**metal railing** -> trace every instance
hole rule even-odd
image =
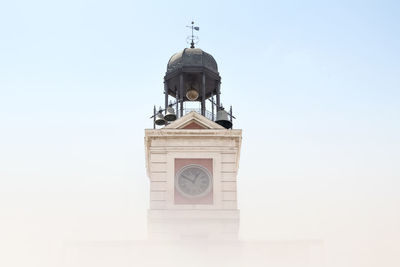
[[[185,115],[193,111],[197,113],[201,114],[201,108],[184,108],[183,110],[183,114]],[[205,117],[213,121],[214,121],[214,120],[216,116],[216,115],[211,112],[207,110],[205,112]],[[179,111],[178,113],[178,118],[179,116]]]
[[[162,113],[166,113],[166,110],[161,109],[157,112],[155,105],[154,108],[154,112],[153,116],[149,117],[153,119],[153,128],[156,129],[156,125],[163,126],[163,125],[167,125],[173,121],[168,121],[164,119],[164,114]],[[206,109],[205,111],[205,115],[204,116],[210,120],[215,121],[217,120],[217,111],[213,112]],[[195,112],[199,114],[201,114],[202,109],[200,108],[190,108],[184,107],[183,110],[183,116],[191,112]],[[229,112],[226,112],[227,118],[220,118],[220,119],[222,123],[225,119],[229,120],[231,124],[229,128],[231,128],[232,124],[232,120],[236,118],[232,115],[232,107],[231,107]],[[180,110],[174,110],[175,116],[176,114],[176,119],[180,118]],[[162,122],[161,124],[157,124],[158,120]],[[161,119],[156,117],[161,116]]]

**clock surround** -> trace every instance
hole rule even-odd
[[[179,205],[191,204],[192,205],[212,205],[214,201],[213,193],[214,189],[213,168],[213,158],[174,158],[174,164],[175,168],[174,173],[174,204]]]

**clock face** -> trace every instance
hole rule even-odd
[[[195,164],[190,164],[192,165],[187,165],[180,169],[177,173],[175,179],[175,187],[183,196],[191,198],[195,198],[204,196],[210,192],[212,184],[211,174],[207,169],[199,165]]]

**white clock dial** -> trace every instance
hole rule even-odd
[[[210,172],[205,168],[199,165],[193,164],[184,167],[177,172],[175,179],[175,187],[183,196],[193,198],[201,197],[205,195],[210,192],[212,185],[212,181]]]

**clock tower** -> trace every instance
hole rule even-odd
[[[192,44],[192,48],[187,48],[173,55],[168,62],[164,83],[165,106],[157,111],[154,108],[153,123],[153,129],[145,129],[146,170],[150,181],[150,207],[148,211],[148,230],[150,238],[157,239],[190,240],[194,239],[217,240],[236,240],[239,227],[239,211],[237,207],[237,176],[240,154],[242,130],[232,128],[232,107],[228,113],[222,106],[220,99],[221,94],[220,90],[221,78],[218,71],[217,64],[212,56]],[[186,108],[198,104],[198,108]]]

